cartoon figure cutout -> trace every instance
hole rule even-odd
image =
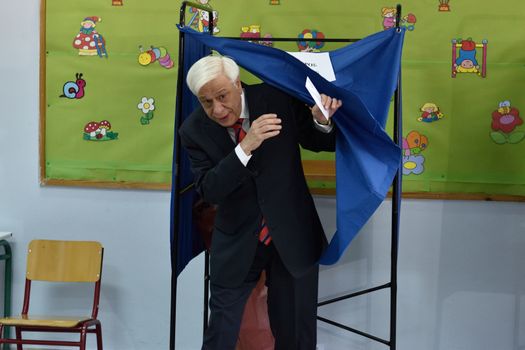
[[[525,137],[525,131],[516,130],[517,127],[523,124],[523,121],[519,115],[519,110],[511,105],[510,101],[506,100],[499,103],[499,108],[492,113],[492,119],[490,137],[496,143],[501,145],[507,143],[512,144],[516,144],[522,141]]]
[[[116,140],[118,137],[118,133],[111,131],[111,123],[107,120],[103,120],[99,122],[92,121],[88,122],[84,127],[83,139],[87,141],[105,141]]]
[[[442,12],[448,12],[450,11],[449,0],[439,0],[439,5],[438,10]]]
[[[141,101],[137,106],[137,108],[143,112],[144,114],[140,119],[140,123],[143,125],[148,125],[152,119],[153,119],[154,115],[153,111],[155,110],[154,99],[152,98],[142,97]]]
[[[402,171],[403,175],[407,175],[411,174],[418,175],[424,172],[424,167],[425,157],[420,153],[428,147],[428,140],[426,136],[422,135],[416,131],[410,131],[407,135],[402,141],[403,153],[403,160]]]
[[[199,32],[209,32],[209,12],[207,11],[200,11],[200,15],[199,19],[198,28]],[[217,27],[218,16],[218,12],[216,11],[212,11],[213,21],[213,33],[217,33],[221,30]]]
[[[86,81],[82,78],[83,74],[81,73],[76,73],[75,77],[75,81],[68,81],[64,84],[63,89],[63,94],[58,97],[64,97],[70,99],[80,99],[84,97],[85,91]]]
[[[427,102],[420,109],[422,113],[420,117],[417,120],[422,122],[431,123],[443,118],[444,114],[440,112],[439,108],[436,104],[431,102]]]
[[[260,25],[251,25],[249,26],[245,26],[241,27],[241,32],[240,37],[243,38],[259,39],[261,37],[260,30]]]
[[[189,7],[189,11],[193,15],[188,23],[188,27],[189,26],[200,32],[209,32],[209,12],[192,7]],[[218,33],[220,30],[217,25],[218,19],[218,11],[212,11],[213,29],[213,33]],[[199,3],[209,8],[209,0],[198,0]]]
[[[258,43],[259,44],[272,47],[274,43],[270,40],[258,40],[256,39],[261,39],[261,36],[260,25],[251,25],[249,26],[245,26],[241,27],[241,32],[240,36],[241,38],[245,38],[254,39],[253,41],[251,40],[247,40],[250,42]],[[268,33],[267,33],[262,37],[265,39],[271,39],[272,35]]]
[[[310,40],[313,39],[324,39],[325,37],[324,33],[315,29],[304,29],[298,36],[299,39],[311,39],[309,40],[303,40],[297,42],[298,47],[301,52],[320,52],[320,49],[324,46],[324,42],[322,41]]]
[[[79,32],[76,36],[73,42],[73,47],[78,50],[78,54],[81,56],[93,56],[97,55],[100,57],[107,57],[106,44],[105,39],[95,29],[97,23],[101,21],[101,18],[96,16],[90,16],[92,17],[87,17],[81,22],[81,26]]]
[[[409,31],[413,31],[415,28],[415,23],[417,22],[417,18],[416,17],[413,13],[410,13],[401,18],[400,25],[400,27],[404,27]]]
[[[455,39],[452,40],[452,78],[455,78],[458,73],[473,73],[484,78],[486,77],[487,42],[487,40],[483,40],[481,44],[478,44],[471,39],[473,38],[468,38],[467,40]],[[477,56],[477,47],[482,49],[481,65],[479,64]]]
[[[396,15],[397,11],[395,7],[383,7],[381,10],[381,16],[383,17],[383,21],[382,23],[384,31],[394,27],[395,27],[396,17]]]
[[[143,47],[139,45],[140,53],[138,57],[138,61],[141,66],[146,66],[155,62],[158,61],[161,66],[167,69],[170,69],[174,67],[174,63],[170,56],[165,47],[157,47],[151,46],[151,50],[144,51]]]
[[[397,11],[395,7],[383,7],[381,10],[381,15],[383,19],[382,24],[384,30],[387,30],[396,26],[396,17]],[[413,31],[415,28],[415,24],[417,20],[416,16],[412,13],[408,13],[408,14],[401,18],[399,23],[400,27],[405,27],[409,31]]]

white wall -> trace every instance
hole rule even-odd
[[[100,318],[103,323],[105,349],[111,350],[159,350],[168,348],[170,270],[168,240],[169,218],[169,196],[168,192],[42,187],[38,185],[38,33],[39,29],[38,0],[3,2],[0,29],[2,44],[0,66],[0,231],[13,231],[14,275],[14,312],[20,311],[25,263],[25,248],[30,239],[39,237],[101,240],[106,248]],[[524,350],[525,343],[525,205],[520,203],[407,200],[403,201],[399,261],[398,350]],[[321,299],[385,283],[389,278],[390,202],[386,201],[356,239],[338,265],[324,268],[321,274]],[[198,350],[202,327],[202,258],[197,258],[189,265],[180,278],[177,338],[177,350]],[[383,291],[320,309],[320,314],[382,337],[388,337],[388,293]],[[319,341],[327,349],[385,349],[385,347],[319,322]],[[318,197],[316,201],[328,232],[333,232],[334,202],[332,198]],[[33,299],[35,307],[44,296],[52,296],[54,305],[66,300],[69,311],[74,311],[74,300],[59,288],[51,294]],[[87,215],[98,218],[94,224],[85,221]]]
[[[398,317],[397,348],[405,350],[524,350],[525,343],[525,205],[521,203],[458,201],[403,200],[398,269]],[[320,279],[320,300],[388,283],[390,270],[390,201],[387,200],[366,225],[337,265],[322,268]],[[389,298],[388,289],[320,308],[319,315],[386,339],[389,337]],[[202,270],[202,259],[194,261],[183,273],[180,294],[189,303],[183,306],[187,311],[184,325],[179,331],[184,337],[180,349],[198,349],[198,340],[185,335],[194,334],[197,338],[202,332],[200,315],[190,316],[191,308],[200,309],[202,299],[200,274]],[[318,322],[318,341],[327,350],[366,350],[387,349],[386,346]],[[328,233],[334,231],[335,201],[328,197],[317,197],[316,202]]]
[[[0,63],[0,197],[0,231],[12,231],[14,235],[12,242],[14,261],[13,311],[19,313],[22,305],[21,300],[25,263],[25,249],[29,241],[34,238],[67,239],[91,239],[101,241],[105,248],[105,255],[100,316],[103,326],[105,348],[111,350],[122,350],[167,349],[169,334],[169,302],[170,276],[169,253],[169,193],[157,191],[106,190],[57,187],[40,187],[39,182],[38,134],[39,118],[38,102],[39,22],[39,0],[2,1],[2,13],[5,20],[0,21],[0,33],[3,42]],[[53,295],[57,302],[64,298],[72,308],[76,299],[70,298],[59,289]],[[39,298],[34,298],[32,304],[37,307]]]

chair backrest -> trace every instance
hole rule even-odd
[[[34,240],[29,243],[27,258],[27,268],[26,279],[33,280],[59,282],[96,282],[100,280],[103,252],[103,247],[99,242],[91,241],[70,241],[48,240]]]

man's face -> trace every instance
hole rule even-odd
[[[202,86],[198,93],[198,99],[208,117],[219,124],[224,127],[230,127],[239,119],[242,108],[242,102],[241,98],[242,88],[239,79],[234,82],[224,75],[223,74]]]

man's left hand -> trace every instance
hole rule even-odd
[[[324,94],[320,94],[322,104],[328,112],[328,121],[317,105],[318,104],[314,105],[311,109],[312,114],[316,121],[320,124],[326,125],[330,124],[330,120],[333,115],[342,105],[342,101],[331,97]]]

